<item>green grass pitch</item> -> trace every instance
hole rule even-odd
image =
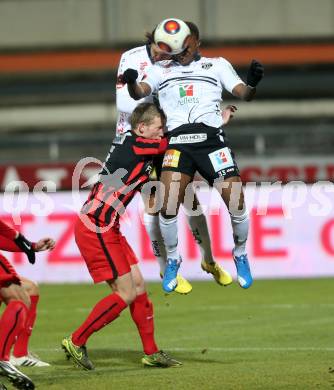
[[[265,390],[278,389],[334,389],[334,374],[331,369],[334,365],[334,320],[333,279],[312,280],[290,280],[256,281],[249,290],[243,290],[235,284],[226,288],[219,286],[213,282],[196,282],[192,293],[186,296],[174,294],[167,296],[163,294],[160,284],[148,283],[148,290],[155,307],[156,338],[159,346],[184,363],[183,368],[163,369],[142,367],[140,360],[142,355],[140,341],[135,327],[127,310],[113,323],[91,337],[87,345],[89,354],[96,367],[95,372],[84,372],[67,361],[60,345],[62,337],[69,334],[85,317],[96,301],[108,294],[107,286],[79,285],[42,285],[38,320],[31,341],[31,350],[53,365],[49,368],[24,368],[24,372],[31,376],[39,390],[63,390],[82,389],[86,390],[159,389],[225,389],[238,390],[261,389]]]

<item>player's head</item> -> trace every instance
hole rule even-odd
[[[142,103],[137,106],[133,112],[130,117],[130,122],[133,133],[140,136],[144,138],[153,139],[161,139],[164,133],[165,117],[163,113],[155,104],[151,103]]]
[[[185,22],[189,28],[191,35],[186,38],[184,45],[184,50],[180,53],[176,55],[173,56],[173,59],[178,62],[182,65],[184,66],[189,64],[199,55],[200,37],[199,30],[196,24],[192,22],[188,21]]]

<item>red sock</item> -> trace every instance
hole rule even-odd
[[[26,321],[28,310],[27,306],[21,301],[11,301],[7,306],[2,315],[0,321],[0,360],[4,360],[8,361],[9,359],[11,347],[12,347],[18,334],[23,330]]]
[[[80,346],[85,345],[88,339],[92,333],[96,332],[109,323],[116,319],[119,315],[127,306],[126,302],[117,294],[113,293],[99,301],[95,306],[87,318],[84,322],[72,335],[72,340],[75,345]]]
[[[155,342],[154,337],[154,327],[153,304],[149,299],[146,292],[138,296],[137,296],[130,306],[130,310],[133,321],[135,322],[139,332],[142,341],[144,352],[149,355],[158,352],[158,348]]]
[[[30,296],[31,302],[28,312],[25,326],[18,336],[14,346],[13,356],[17,357],[22,357],[28,355],[28,345],[30,337],[31,336],[37,313],[37,306],[39,299],[39,295]]]

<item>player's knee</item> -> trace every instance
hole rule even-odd
[[[7,305],[11,302],[14,301],[20,301],[24,303],[27,307],[29,310],[31,301],[30,302],[30,297],[26,291],[20,286],[16,286],[10,289],[8,294],[6,294],[6,298],[4,300]]]
[[[128,305],[130,305],[135,299],[137,295],[136,289],[134,285],[133,288],[123,289],[118,290],[117,293],[124,301]]]
[[[146,290],[145,289],[145,284],[143,279],[141,280],[136,282],[135,288],[136,290],[136,294],[139,295],[143,294]]]
[[[130,305],[135,299],[137,295],[136,288],[134,288],[132,289],[127,291],[126,294],[126,298],[124,299],[127,304]]]
[[[161,210],[160,215],[161,217],[162,215],[163,219],[168,220],[175,218],[177,216],[177,212],[175,211],[173,212],[169,210],[168,209],[163,207]]]
[[[23,283],[23,286],[24,288],[30,296],[35,296],[39,295],[39,287],[37,283],[32,281],[28,279],[25,279]]]

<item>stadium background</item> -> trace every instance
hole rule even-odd
[[[87,390],[193,389],[260,390],[298,390],[333,389],[333,337],[334,213],[333,208],[334,146],[334,0],[328,0],[113,0],[0,0],[0,192],[0,218],[13,222],[31,239],[50,233],[57,241],[57,249],[48,255],[40,254],[34,267],[21,254],[7,255],[20,273],[42,283],[37,321],[29,348],[52,365],[46,369],[22,368],[40,390],[70,390],[84,386]],[[160,282],[148,282],[148,292],[154,304],[156,336],[159,346],[185,364],[178,370],[144,370],[140,363],[142,355],[139,337],[127,310],[121,317],[92,337],[88,344],[89,355],[97,367],[95,372],[84,372],[74,368],[65,359],[60,347],[60,339],[74,330],[92,308],[108,291],[105,285],[91,287],[88,274],[74,244],[72,222],[86,192],[70,192],[73,167],[82,157],[91,156],[104,160],[114,134],[116,68],[121,52],[143,42],[144,33],[151,30],[158,21],[167,17],[179,17],[196,22],[201,30],[203,54],[227,57],[244,78],[251,58],[256,58],[265,64],[265,76],[258,88],[256,101],[245,104],[226,96],[228,102],[236,103],[239,109],[227,130],[241,169],[252,217],[250,230],[249,253],[256,281],[246,292],[235,283],[225,289],[210,281],[193,281],[193,292],[186,296],[162,294]],[[232,245],[228,217],[211,194],[203,192],[201,196],[211,207],[209,222],[213,237],[213,248],[216,259],[235,275],[230,252]],[[141,267],[147,279],[157,279],[157,268],[140,221],[136,200],[132,205],[123,227],[141,260]],[[199,256],[182,214],[180,224],[180,242],[184,256],[183,273],[194,279],[206,278],[199,266]],[[289,183],[269,196],[267,213],[262,209],[270,187],[261,181]],[[96,172],[96,166],[90,165],[82,174],[80,185]],[[42,186],[41,180],[56,192],[31,191]],[[310,187],[319,180],[328,182],[322,187]],[[293,179],[309,184],[292,187]],[[258,187],[247,185],[257,181]]]
[[[195,1],[75,0],[1,0],[0,8],[0,190],[6,193],[1,199],[1,214],[7,221],[16,223],[27,236],[37,238],[42,231],[51,235],[59,242],[54,254],[40,255],[39,269],[31,269],[17,253],[11,257],[19,271],[40,281],[85,281],[89,279],[73,240],[72,223],[81,201],[72,202],[71,179],[74,166],[83,157],[92,156],[104,161],[113,137],[116,116],[115,103],[115,77],[120,54],[127,49],[143,43],[145,32],[150,31],[160,19],[173,16],[194,21],[200,28],[202,40],[202,54],[209,56],[222,56],[229,59],[244,79],[250,59],[256,58],[265,64],[265,76],[258,89],[256,101],[244,104],[226,95],[226,103],[237,103],[238,111],[227,131],[241,169],[244,184],[251,182],[302,181],[310,185],[320,180],[329,182],[321,190],[330,206],[325,214],[315,217],[310,214],[309,205],[316,200],[308,186],[305,201],[296,204],[292,218],[286,218],[281,206],[282,192],[269,202],[269,211],[263,216],[253,215],[249,246],[255,277],[286,277],[334,275],[334,231],[333,190],[334,171],[333,148],[334,101],[333,96],[334,74],[334,0],[321,0],[316,3],[310,0]],[[222,208],[220,215],[211,215],[208,221],[214,237],[214,255],[230,270],[234,269],[229,253],[232,245],[227,217]],[[123,228],[141,259],[145,278],[158,279],[158,273],[140,219],[132,218],[132,226]],[[205,277],[199,268],[199,254],[182,218],[180,230],[185,232],[181,244],[185,260],[183,273],[195,279]],[[31,191],[41,181],[54,181],[57,192],[45,194],[53,204],[49,213],[41,194],[24,194],[28,186]],[[91,176],[97,169],[91,164],[83,173],[83,179]],[[129,211],[137,216],[135,203]],[[35,212],[39,207],[42,215],[37,217]],[[20,193],[14,197],[13,190]]]

